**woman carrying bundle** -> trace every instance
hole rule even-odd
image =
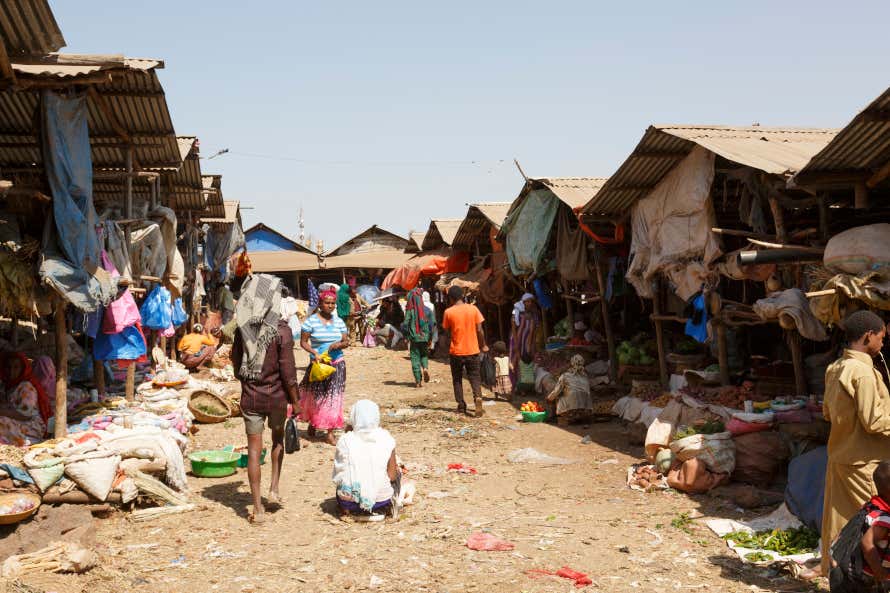
[[[425,306],[423,298],[423,290],[417,286],[408,294],[407,301],[405,320],[402,326],[402,332],[409,343],[410,359],[416,387],[421,388],[424,382],[429,382],[430,378],[429,371],[429,356],[431,337],[431,323],[429,313]]]

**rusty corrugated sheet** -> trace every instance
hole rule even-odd
[[[0,4],[0,34],[6,51],[10,58],[25,55],[41,55],[56,51],[65,46],[66,43],[47,0],[3,0]]]
[[[444,246],[449,247],[453,241],[463,219],[432,219],[430,225],[421,246],[422,251],[427,251],[437,249]]]
[[[471,204],[468,209],[467,215],[462,222],[451,245],[454,250],[471,251],[480,232],[489,225],[493,226],[498,231],[511,207],[511,202],[500,202],[498,203],[483,203]]]
[[[635,149],[595,195],[580,209],[584,214],[593,216],[620,217],[628,213],[633,205],[648,194],[668,172],[682,160],[696,143],[731,161],[773,174],[789,176],[798,170],[833,138],[837,131],[829,129],[771,128],[756,126],[743,127],[688,125],[656,125],[648,128]]]
[[[836,174],[855,176],[860,176],[865,179],[890,160],[890,87],[861,111],[845,127],[797,173],[792,182],[800,185],[806,185],[821,176]]]

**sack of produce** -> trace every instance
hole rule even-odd
[[[865,272],[874,271],[890,267],[890,223],[881,223],[852,228],[837,234],[828,241],[824,253],[823,260],[826,267],[833,271],[857,275]]]
[[[798,423],[803,424],[812,422],[813,418],[811,412],[805,408],[803,409],[776,412],[775,414],[776,422],[781,424],[784,423]]]
[[[98,451],[71,458],[65,466],[65,474],[84,491],[101,501],[105,501],[111,489],[121,460],[121,456],[105,451]]]
[[[735,468],[732,474],[733,480],[747,483],[762,487],[768,487],[773,482],[778,472],[791,454],[782,436],[779,432],[771,430],[740,435],[735,437]]]
[[[751,433],[771,430],[772,425],[767,423],[759,423],[747,422],[734,417],[732,417],[726,426],[727,430],[734,435],[742,435]]]
[[[40,490],[44,492],[61,478],[64,472],[63,458],[48,455],[44,449],[37,449],[28,452],[23,459],[26,470]]]
[[[668,472],[667,481],[669,486],[679,491],[690,493],[705,493],[729,480],[729,473],[717,473],[709,471],[703,460],[694,458],[680,463],[675,463],[673,468]]]
[[[672,435],[679,424],[679,421],[683,408],[682,404],[676,400],[671,400],[664,408],[658,418],[653,421],[649,427],[647,432],[645,444],[645,452],[646,456],[650,461],[654,461],[655,457],[660,450],[668,446]]]
[[[682,461],[697,459],[705,463],[708,469],[716,473],[731,473],[735,466],[735,445],[730,432],[726,431],[714,434],[695,434],[671,442],[670,447],[677,460]]]

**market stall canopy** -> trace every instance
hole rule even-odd
[[[280,272],[307,271],[317,270],[319,266],[319,261],[316,254],[302,251],[249,251],[248,255],[251,261],[253,273],[261,272],[265,273]]]
[[[214,227],[221,227],[234,224],[242,225],[240,210],[240,201],[228,200],[224,202],[224,216],[220,218],[210,217],[202,218],[198,221],[202,224],[208,224]]]
[[[429,251],[451,246],[462,219],[432,219],[430,225],[421,246],[421,251]]]
[[[419,254],[411,258],[402,265],[389,273],[380,286],[384,289],[398,286],[406,290],[411,290],[416,286],[422,276],[438,276],[448,273],[463,273],[467,271],[469,266],[469,254],[465,252],[452,253],[450,249],[437,250],[439,251]]]
[[[856,182],[865,182],[870,189],[890,177],[890,87],[861,112],[845,127],[794,176],[791,182],[798,186],[842,184],[851,185]]]
[[[376,251],[386,251],[390,249],[398,249],[404,251],[409,245],[409,240],[378,226],[374,225],[364,231],[347,240],[335,248],[324,253],[325,257],[332,256],[340,256],[352,253],[364,253]]]
[[[127,168],[126,146],[133,146],[133,164],[136,171],[175,172],[182,166],[183,159],[162,88],[156,71],[164,66],[161,60],[127,58],[120,56],[54,54],[40,58],[29,58],[13,64],[20,90],[15,92],[8,90],[0,93],[0,112],[3,116],[0,126],[0,167],[20,185],[43,188],[43,157],[34,118],[38,111],[42,89],[86,89],[92,164],[95,171],[122,172]]]
[[[495,231],[499,231],[512,204],[511,202],[491,202],[470,204],[467,214],[459,226],[451,246],[457,250],[472,251],[475,241],[482,230],[486,225],[490,225]]]
[[[408,253],[417,253],[421,251],[423,242],[425,237],[425,232],[421,231],[419,232],[413,231],[409,233],[409,246],[404,250]]]
[[[0,3],[0,77],[0,87],[15,83],[15,76],[10,61],[23,56],[41,56],[58,50],[66,45],[65,41],[47,0],[8,0]]]
[[[688,155],[694,146],[700,146],[730,161],[772,174],[789,177],[806,165],[809,160],[830,142],[838,131],[833,129],[744,127],[692,125],[654,125],[649,127],[635,149],[595,195],[590,197],[580,210],[586,216],[620,220],[629,214],[633,205],[648,194],[662,179]]]
[[[411,253],[390,249],[370,252],[350,253],[339,256],[325,256],[321,261],[321,267],[325,269],[394,269],[402,265],[412,257]]]
[[[221,182],[222,175],[216,174],[206,174],[201,176],[201,184],[204,198],[206,202],[205,207],[208,215],[214,217],[219,217],[224,216],[224,203]]]
[[[374,225],[333,249],[326,252],[322,258],[322,268],[329,269],[391,269],[399,267],[407,261],[412,255],[405,250],[412,244],[408,239]]]

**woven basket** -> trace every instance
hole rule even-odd
[[[203,390],[196,390],[190,395],[189,399],[188,408],[195,418],[196,422],[208,424],[222,422],[231,416],[232,409],[228,402],[223,398],[209,391]],[[211,406],[220,409],[220,414],[213,414],[205,409],[199,409],[198,405],[205,408]]]

